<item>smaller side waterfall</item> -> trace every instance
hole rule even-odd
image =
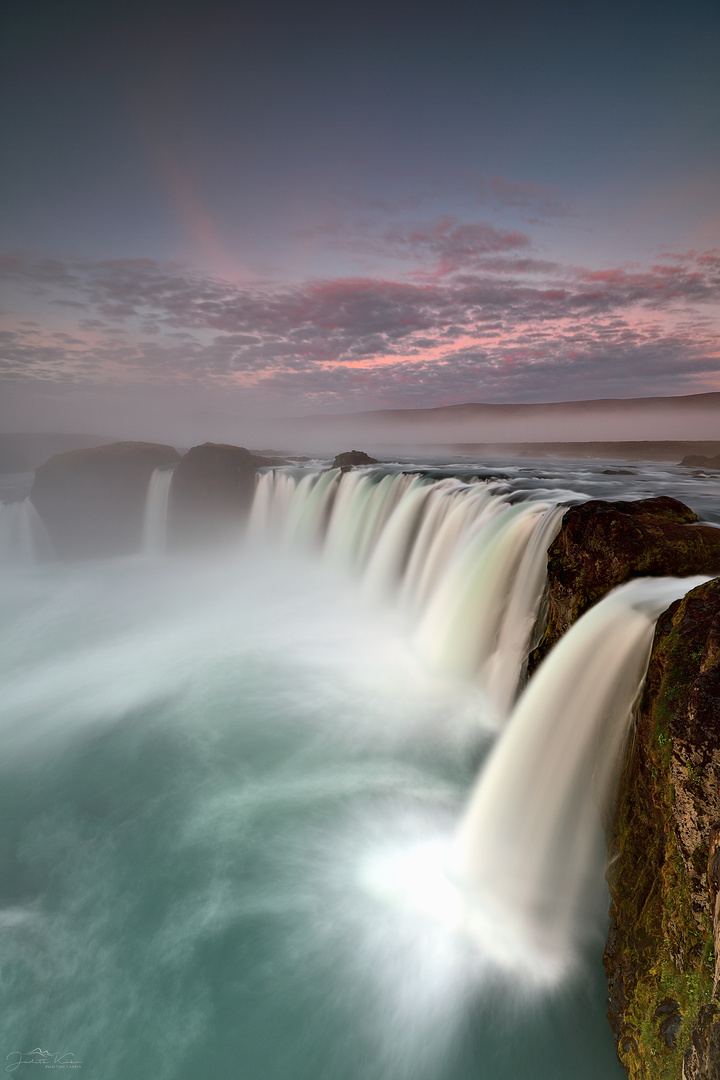
[[[0,503],[0,564],[31,564],[49,557],[52,552],[52,545],[44,524],[29,497],[23,500],[7,503]]]
[[[156,468],[153,472],[149,481],[145,504],[143,524],[143,550],[145,554],[152,555],[162,554],[166,551],[168,507],[174,469],[170,468]]]
[[[529,956],[539,956],[539,979],[562,973],[582,932],[588,889],[597,884],[600,811],[610,797],[633,706],[644,680],[657,618],[668,605],[707,578],[638,579],[617,588],[581,618],[554,648],[525,690],[481,774],[455,837],[451,874],[467,898],[465,921],[470,932],[503,963],[526,963]]]

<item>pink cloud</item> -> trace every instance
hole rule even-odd
[[[446,219],[397,233],[394,242],[441,261],[454,258],[463,269],[422,278],[349,277],[287,285],[238,285],[151,260],[77,261],[69,263],[15,254],[0,261],[0,268],[13,286],[45,299],[48,327],[60,302],[64,325],[42,332],[15,323],[5,331],[0,364],[7,379],[180,381],[271,389],[299,401],[376,394],[396,402],[432,404],[438,398],[518,397],[551,386],[575,381],[611,394],[637,387],[717,385],[720,368],[716,304],[720,297],[719,252],[660,261],[648,267],[589,269],[548,264],[543,271],[532,265],[523,273],[521,258],[513,273],[471,268],[472,260],[490,250],[511,252],[528,244],[527,237]],[[84,305],[77,325],[67,326],[75,305]]]

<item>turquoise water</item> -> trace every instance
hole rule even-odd
[[[426,673],[400,615],[364,599],[355,584],[312,561],[302,562],[280,552],[202,562],[141,559],[15,569],[0,576],[1,892],[0,1060],[38,1048],[75,1057],[84,1077],[241,1078],[245,1080],[455,1080],[488,1076],[496,1080],[610,1080],[621,1077],[605,1015],[602,968],[603,917],[598,916],[574,979],[554,992],[534,997],[521,977],[507,978],[448,926],[411,879],[404,895],[383,891],[383,876],[399,857],[423,844],[447,844],[494,732],[478,688]]]

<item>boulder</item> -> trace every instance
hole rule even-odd
[[[353,450],[341,453],[336,456],[333,462],[332,468],[339,468],[344,472],[356,466],[378,464],[377,460],[371,457],[363,451]]]
[[[686,1080],[720,1080],[720,1019],[716,1005],[720,980],[720,903],[717,896],[720,883],[720,580],[716,579],[690,591],[684,599],[673,604],[658,620],[645,686],[628,749],[609,837],[608,879],[611,898],[611,922],[604,958],[610,993],[608,1014],[620,1059],[631,1079],[668,1076]]]
[[[274,460],[255,455],[245,448],[223,444],[206,443],[190,449],[181,459],[174,472],[170,498],[168,525],[169,545],[176,549],[189,549],[230,541],[245,524],[253,499],[258,467],[275,464]]]
[[[31,499],[45,525],[57,556],[65,559],[128,554],[140,551],[145,502],[149,481],[155,468],[172,466],[180,457],[174,448],[166,445],[140,442],[117,442],[109,445],[71,451],[54,456],[37,469],[31,492]]]
[[[648,576],[680,576],[720,573],[720,529],[698,524],[697,516],[684,504],[668,497],[659,497],[631,502],[592,501],[567,509],[561,527],[548,552],[547,625],[544,635],[529,660],[529,671],[533,670],[554,644],[583,613],[614,587],[632,578]]]

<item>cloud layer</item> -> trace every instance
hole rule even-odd
[[[382,256],[393,272],[308,280],[293,285],[264,282],[231,283],[181,266],[150,260],[62,260],[21,253],[4,255],[0,267],[13,308],[4,318],[0,370],[6,379],[59,385],[168,383],[245,389],[282,410],[329,405],[335,407],[426,406],[466,400],[513,401],[682,392],[720,388],[717,314],[720,297],[720,251],[665,254],[648,267],[582,268],[539,259],[528,233],[445,217],[376,231],[371,237],[376,257]],[[537,193],[518,190],[516,198],[537,198]]]

